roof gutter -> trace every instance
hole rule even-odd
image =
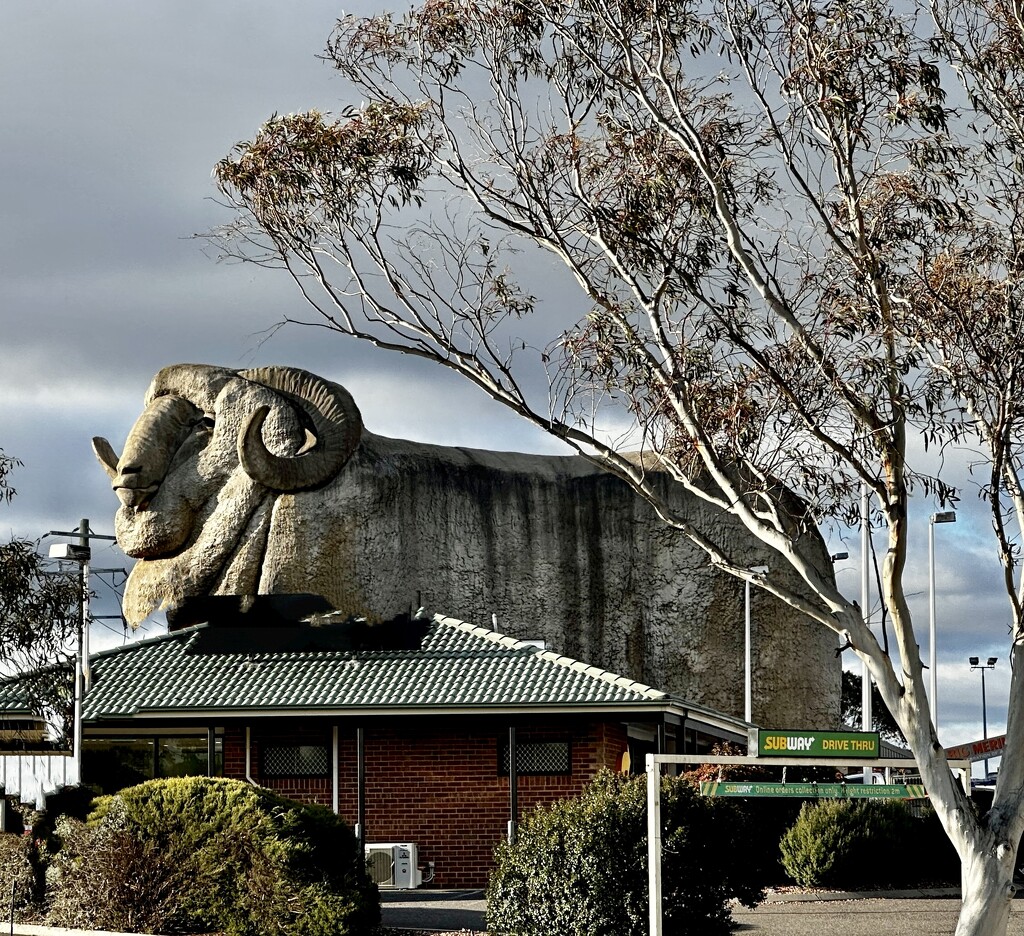
[[[86,717],[86,725],[91,728],[110,721],[138,721],[145,720],[168,721],[188,719],[224,720],[311,717],[382,717],[444,715],[449,716],[504,716],[573,715],[619,715],[626,718],[644,714],[674,714],[691,722],[698,721],[745,736],[751,726],[742,720],[706,712],[672,701],[623,704],[614,703],[596,704],[531,705],[527,704],[502,706],[488,705],[421,705],[349,707],[280,707],[257,709],[246,707],[230,708],[162,709],[137,708],[129,712]]]

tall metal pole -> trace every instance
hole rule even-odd
[[[744,704],[744,718],[747,723],[752,723],[752,644],[751,621],[751,586],[748,578],[745,582],[745,649]]]
[[[868,486],[862,483],[861,494],[861,609],[865,626],[870,627],[870,506]],[[862,659],[862,731],[872,731],[872,721],[871,676],[866,659]],[[865,782],[869,782],[867,779],[868,771],[864,770]]]
[[[956,523],[957,515],[955,511],[934,512],[929,519],[929,638],[930,642],[929,655],[929,680],[930,696],[933,724],[937,732],[939,727],[938,710],[937,664],[936,594],[935,567],[934,527],[936,523]]]
[[[91,552],[89,542],[93,539],[116,541],[116,537],[91,532],[88,518],[81,518],[77,531],[50,530],[48,535],[78,537],[78,544],[50,545],[49,557],[79,562],[80,568],[80,601],[77,649],[74,666],[74,701],[72,735],[73,748],[72,755],[80,776],[81,765],[83,698],[91,686],[89,631],[90,618],[89,597],[90,565]]]
[[[986,663],[982,663],[980,657],[970,657],[969,661],[972,671],[976,669],[981,670],[982,704],[983,726],[983,740],[987,740],[988,736],[987,731],[987,705],[985,679],[985,669],[994,669],[997,662],[998,657],[988,657]],[[989,757],[984,757],[984,779],[987,781],[989,774]]]
[[[982,685],[983,728],[983,739],[987,741],[987,711],[985,681],[985,669],[988,667],[981,667]],[[989,772],[989,758],[985,757],[984,761],[985,781],[988,782]]]
[[[747,723],[752,723],[752,635],[751,612],[751,584],[748,577],[745,581],[745,670],[744,693],[744,716]],[[765,576],[769,571],[769,566],[754,566],[749,569],[749,573]]]
[[[89,594],[90,570],[90,563],[87,557],[81,564],[82,589],[81,594],[81,645],[83,694],[88,692],[91,687],[89,624],[90,601]],[[88,550],[90,536],[89,521],[86,517],[80,520],[79,532],[79,545]]]
[[[938,726],[937,666],[936,613],[935,563],[934,540],[934,517],[930,517],[929,522],[929,535],[928,540],[929,556],[929,686],[933,725]]]
[[[75,660],[74,683],[73,736],[73,754],[77,775],[81,777],[82,760],[84,675],[86,671],[88,655],[87,637],[88,629],[87,624],[88,562],[80,563],[80,596],[78,630],[78,644]],[[88,519],[82,518],[79,527],[79,545],[88,548]]]

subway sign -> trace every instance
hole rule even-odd
[[[811,731],[758,729],[757,756],[782,757],[854,758],[877,759],[880,755],[879,733],[874,732]]]
[[[919,784],[902,785],[898,784],[824,783],[731,782],[718,781],[705,781],[700,784],[700,795],[712,797],[769,797],[875,799],[927,799],[925,787]]]

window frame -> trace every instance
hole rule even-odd
[[[325,741],[302,743],[296,743],[287,739],[261,739],[259,747],[260,776],[266,779],[280,780],[285,779],[302,780],[329,779],[331,775],[332,754],[330,745]],[[272,751],[301,751],[307,749],[323,752],[323,769],[315,772],[296,770],[278,772],[268,770],[268,759]]]
[[[516,746],[517,776],[571,776],[573,772],[573,749],[572,740],[568,738],[559,739],[517,739]],[[564,748],[565,768],[557,770],[539,769],[529,769],[521,766],[527,749],[532,748],[552,747],[557,746]],[[497,774],[500,778],[509,776],[510,770],[509,742],[507,738],[499,738],[497,746]]]

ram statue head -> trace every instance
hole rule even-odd
[[[119,457],[106,438],[93,438],[93,448],[121,503],[115,518],[117,541],[126,554],[138,560],[129,579],[124,604],[126,617],[134,626],[159,607],[173,609],[191,597],[212,594],[258,594],[261,556],[276,498],[324,486],[336,477],[358,446],[362,435],[362,417],[347,390],[298,368],[272,367],[237,371],[208,365],[180,364],[161,369],[146,392],[144,410],[131,429]]]

